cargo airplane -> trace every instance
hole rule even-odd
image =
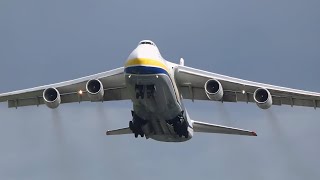
[[[127,127],[115,130],[107,131],[107,135],[133,134],[136,138],[139,136],[165,142],[182,142],[191,139],[195,132],[228,134],[256,136],[256,132],[213,124],[192,120],[183,104],[183,99],[196,100],[206,100],[226,102],[238,102],[255,103],[260,109],[267,109],[274,105],[306,106],[315,108],[320,107],[320,93],[311,92],[282,87],[254,82],[231,77],[201,70],[185,66],[183,58],[178,65],[168,61],[163,58],[154,42],[147,40],[142,40],[129,56],[123,67],[73,80],[22,90],[0,94],[0,102],[7,102],[9,108],[15,108],[26,106],[34,105],[38,106],[43,104],[52,109],[56,108],[61,104],[88,101],[95,102],[125,100],[131,100],[133,104],[132,119]]]

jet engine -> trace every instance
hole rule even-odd
[[[270,93],[267,89],[263,88],[259,88],[254,92],[253,96],[254,100],[259,108],[263,109],[267,109],[271,107],[273,102],[272,99],[272,97]]]
[[[211,100],[215,100],[218,101],[222,99],[223,97],[223,88],[221,84],[218,80],[212,79],[208,80],[205,84],[205,86],[204,86],[207,97]]]
[[[104,90],[103,85],[101,81],[96,79],[92,79],[94,80],[89,80],[86,85],[86,89],[88,93],[88,95],[91,101],[99,101],[103,100],[104,94]]]
[[[47,106],[48,107],[52,109],[53,109],[57,108],[60,104],[61,103],[61,99],[59,91],[55,88],[48,88],[43,91],[43,96],[44,102]]]

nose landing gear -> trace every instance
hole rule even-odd
[[[141,96],[141,99],[144,99],[144,91],[145,93],[144,86],[142,85],[136,85],[138,84],[135,85],[136,99],[139,99]]]
[[[135,85],[136,99],[142,98],[140,99],[144,99],[145,95],[145,91],[148,99],[152,97],[154,97],[156,90],[156,86],[154,85],[139,85],[137,84]]]
[[[148,85],[146,86],[147,92],[147,98],[155,97],[154,96],[154,92],[155,94],[156,89],[155,85]]]

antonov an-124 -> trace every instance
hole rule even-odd
[[[77,79],[49,85],[0,94],[0,102],[7,102],[9,108],[15,108],[34,105],[38,106],[43,104],[52,109],[57,108],[60,104],[87,101],[95,102],[125,100],[131,100],[133,105],[132,115],[132,119],[127,127],[115,130],[107,131],[107,135],[133,134],[136,138],[139,136],[165,142],[181,142],[189,140],[193,137],[194,133],[200,132],[205,133],[216,133],[253,136],[257,136],[256,132],[192,120],[183,104],[183,99],[196,100],[206,100],[226,102],[238,102],[255,103],[260,109],[267,109],[274,105],[305,106],[315,108],[320,107],[320,93],[311,92],[282,87],[254,82],[209,72],[185,66],[182,57],[179,64],[172,63],[163,58],[154,42],[147,40],[142,40],[129,56],[123,67]]]

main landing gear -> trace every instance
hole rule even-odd
[[[187,138],[189,137],[188,126],[187,120],[184,119],[183,112],[180,112],[182,113],[175,118],[171,120],[168,120],[167,123],[173,126],[174,130],[178,135],[180,137],[185,136],[183,137]]]
[[[134,133],[136,139],[139,135],[142,137],[146,136],[145,135],[142,129],[142,127],[148,122],[144,120],[137,116],[134,112],[133,110],[132,112],[133,120],[129,122],[129,126],[130,130]]]
[[[156,93],[156,86],[154,85],[136,85],[138,84],[135,85],[136,99],[144,99],[145,95],[145,91],[146,92],[147,98],[155,97],[154,96],[155,91]]]

